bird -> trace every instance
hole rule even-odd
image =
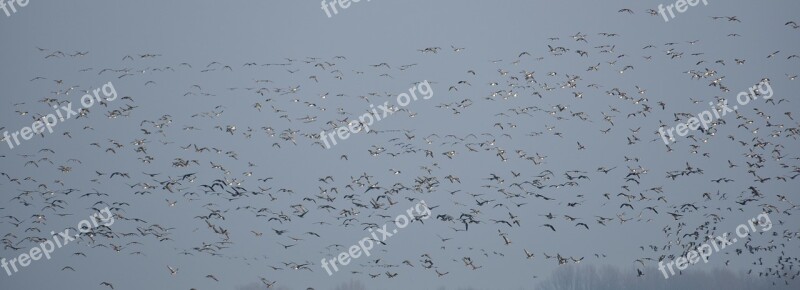
[[[169,271],[171,276],[173,276],[177,275],[178,269],[179,268],[174,268],[168,265],[167,264],[167,268]]]

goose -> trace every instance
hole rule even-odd
[[[526,259],[530,259],[534,257],[534,254],[529,252],[527,249],[523,249],[526,256]]]

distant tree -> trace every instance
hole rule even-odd
[[[714,289],[737,290],[754,290],[758,289],[781,290],[800,289],[800,281],[769,278],[760,277],[756,275],[738,274],[726,269],[718,269],[710,271],[704,271],[699,269],[684,271],[665,280],[660,271],[654,267],[641,269],[644,275],[639,276],[636,268],[624,270],[609,266],[596,267],[592,265],[563,265],[552,272],[550,276],[538,284],[536,290],[640,290],[644,289],[651,290],[669,290],[673,289],[688,290],[703,290]]]
[[[359,281],[352,280],[350,281],[342,284],[335,288],[335,290],[366,290],[365,286]]]

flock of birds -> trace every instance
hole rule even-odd
[[[361,133],[332,149],[324,149],[318,132],[330,132],[368,111],[367,106],[393,100],[393,92],[332,92],[341,83],[369,78],[403,87],[402,79],[425,78],[426,66],[437,58],[463,59],[470,49],[456,46],[419,48],[417,62],[357,65],[347,56],[287,58],[278,62],[219,63],[169,63],[162,54],[148,53],[121,56],[117,67],[82,67],[77,73],[114,82],[122,98],[81,112],[77,120],[3,155],[2,187],[9,197],[0,216],[2,255],[8,258],[48,238],[52,220],[78,220],[86,211],[109,207],[116,217],[114,227],[94,229],[78,238],[85,248],[62,249],[69,253],[47,263],[63,263],[62,271],[84,271],[69,261],[103,252],[119,255],[148,256],[145,245],[165,249],[153,255],[204,256],[262,267],[259,279],[266,289],[289,283],[279,278],[285,270],[324,275],[317,260],[346,251],[352,240],[389,222],[411,204],[425,199],[434,216],[422,224],[414,220],[407,232],[436,247],[407,256],[393,253],[401,245],[387,240],[375,257],[359,259],[338,274],[375,279],[431,275],[445,279],[454,272],[483,271],[512,259],[557,266],[591,260],[601,263],[611,255],[597,245],[594,254],[542,248],[522,237],[529,233],[557,240],[564,233],[598,232],[635,223],[661,228],[663,235],[639,247],[631,260],[637,275],[660,275],[648,268],[663,260],[673,260],[748,217],[767,211],[772,218],[773,229],[735,244],[731,255],[716,254],[725,264],[750,269],[747,273],[789,283],[800,275],[797,245],[799,234],[794,217],[800,206],[790,188],[800,180],[800,158],[795,151],[800,125],[792,116],[797,105],[792,91],[777,91],[773,99],[756,102],[666,146],[656,129],[685,121],[707,107],[690,106],[720,100],[763,80],[781,88],[796,88],[796,74],[774,75],[767,71],[750,83],[730,83],[725,74],[739,66],[798,61],[799,56],[782,50],[766,52],[760,59],[716,58],[700,49],[701,39],[623,47],[615,41],[623,34],[582,32],[548,38],[547,43],[485,64],[493,69],[468,68],[437,78],[429,77],[436,97],[404,107],[392,106],[394,123],[374,124],[371,133]],[[686,68],[681,80],[717,91],[688,96],[666,96],[625,79],[655,62],[674,63]],[[50,91],[48,97],[12,104],[21,124],[37,119],[53,105],[64,105],[91,88],[43,74],[29,81]],[[166,83],[158,77],[179,74],[222,76],[243,73],[255,77],[247,85],[222,87],[213,82],[197,82],[173,97],[181,108],[172,111],[169,104],[147,105],[149,95],[131,95],[138,89],[157,96]],[[272,173],[282,166],[262,159],[313,151],[337,167],[320,176],[295,175],[286,181]],[[600,164],[580,160],[578,169],[558,166],[588,151],[601,156],[609,145],[625,148],[631,153]],[[419,118],[447,118],[480,120],[487,125],[476,129],[420,125]],[[50,48],[36,48],[47,61],[79,61],[91,57],[91,51],[65,52]],[[665,158],[681,160],[678,168],[654,168],[648,165],[662,157],[638,153],[653,147]],[[186,278],[204,281],[194,289],[210,289],[227,275],[224,268],[204,276]],[[182,222],[148,215],[149,210],[189,214]],[[547,70],[548,63],[586,63],[583,70]],[[160,265],[165,276],[182,277],[181,264]],[[99,288],[124,289],[115,281],[92,277]],[[259,243],[252,256],[236,255],[236,248]],[[452,165],[463,160],[486,165],[465,169]],[[469,244],[474,233],[487,235],[487,243]],[[791,20],[782,27],[785,33],[797,33],[798,25]],[[713,17],[737,25],[746,17]],[[594,132],[585,136],[564,128],[577,128]],[[418,162],[414,167],[400,168],[401,161]],[[560,151],[538,145],[548,142],[558,145]],[[360,165],[370,163],[382,170],[366,170]],[[353,234],[335,239],[337,230]],[[702,185],[687,189],[687,179]],[[0,130],[10,130],[17,125],[1,124]],[[483,177],[466,180],[477,171]],[[599,183],[615,189],[598,190]],[[83,151],[93,157],[74,156]],[[75,144],[74,153],[64,144]]]

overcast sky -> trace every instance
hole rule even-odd
[[[118,289],[235,289],[267,279],[286,289],[331,289],[345,281],[360,280],[370,289],[426,289],[470,287],[481,289],[529,289],[559,266],[544,254],[586,258],[582,263],[616,266],[628,271],[644,268],[634,260],[681,253],[680,247],[654,252],[639,247],[663,246],[709,220],[709,212],[725,216],[712,233],[733,232],[736,226],[761,213],[766,204],[788,209],[775,195],[784,195],[797,204],[797,179],[777,181],[796,165],[797,137],[771,137],[761,112],[774,124],[798,127],[784,112],[798,113],[797,82],[788,78],[796,74],[799,32],[784,23],[797,20],[798,1],[714,1],[691,8],[668,22],[645,12],[669,1],[361,1],[329,18],[316,1],[34,1],[7,18],[0,10],[0,130],[12,132],[31,125],[32,117],[54,112],[39,100],[47,97],[78,103],[82,92],[112,82],[121,99],[92,110],[91,116],[59,124],[53,133],[35,137],[12,150],[3,143],[0,149],[0,187],[8,200],[30,190],[27,202],[0,200],[0,213],[24,221],[15,227],[11,218],[0,219],[0,232],[22,250],[1,249],[0,256],[10,260],[35,245],[22,239],[72,227],[89,216],[96,201],[131,203],[120,215],[146,220],[146,224],[119,220],[111,227],[115,233],[132,233],[153,223],[170,229],[172,240],[159,242],[154,236],[103,240],[100,248],[86,240],[57,250],[50,261],[39,260],[10,277],[0,275],[1,289],[106,288],[98,284],[109,281]],[[763,78],[769,78],[777,99],[790,100],[777,105],[758,100],[739,109],[756,123],[749,129],[736,128],[742,121],[731,114],[714,138],[692,153],[694,141],[682,136],[669,152],[655,133],[660,124],[675,126],[674,112],[701,113],[716,96],[731,99]],[[303,135],[332,130],[328,120],[354,118],[426,79],[433,85],[433,98],[411,102],[406,108],[417,115],[397,113],[375,125],[376,130],[408,130],[414,154],[371,156],[367,150],[382,147],[393,153],[402,151],[403,131],[355,135],[326,151]],[[422,199],[434,207],[431,214],[455,216],[478,208],[481,222],[462,233],[463,224],[432,219],[401,229],[369,258],[360,257],[330,278],[318,263],[341,252],[329,245],[350,246],[369,234],[361,222],[385,223],[412,206]],[[386,189],[399,182],[410,188],[418,177],[435,176],[440,183],[430,192],[403,191],[391,198],[400,203],[385,210],[363,208],[355,225],[344,227],[337,213],[354,205],[344,200],[346,184],[365,173]],[[564,171],[585,170],[590,178],[578,186],[532,190],[556,199],[548,202],[530,195],[508,200],[489,184],[511,191],[510,183],[533,180],[546,169],[556,174],[547,184],[566,182]],[[223,177],[247,180],[242,186],[253,192],[266,187],[278,200],[261,195],[230,201],[220,196],[205,195],[199,186]],[[789,242],[780,237],[798,231],[796,219],[776,211],[772,220],[785,222],[752,240],[753,246],[786,243],[785,256],[798,257],[797,238]],[[758,259],[774,261],[776,254],[764,252],[739,256],[732,251],[716,254],[710,263],[691,266],[690,272],[724,267],[747,272]],[[231,244],[214,257],[191,249],[221,240],[196,216],[209,214],[209,208],[224,210],[226,219],[213,221],[231,232]],[[747,170],[748,148],[724,138],[729,135],[748,143],[756,136],[774,143],[754,151],[769,159],[757,175],[773,179],[759,184]],[[291,214],[294,203],[310,209],[309,215],[282,224],[251,213],[246,205]],[[159,187],[139,196],[135,183],[162,181],[197,172],[195,182],[184,182],[174,194]],[[331,213],[317,207],[325,202],[302,200],[335,185],[340,192]],[[731,91],[723,92],[685,71],[714,69]],[[615,88],[647,101],[653,113],[628,117],[642,106],[605,93]],[[532,106],[547,110],[564,105],[563,121],[543,112],[523,117],[507,110]],[[68,202],[64,209],[44,210],[46,191],[78,190],[58,198]],[[495,150],[471,152],[462,143],[495,141],[509,159],[503,162]],[[524,79],[523,71],[536,71],[535,88],[508,88],[509,75]],[[265,134],[261,127],[298,130],[297,145]],[[669,200],[632,203],[636,210],[622,210],[620,192]],[[677,212],[686,203],[700,207],[680,221],[686,229],[676,235],[677,222],[665,212]],[[239,159],[178,148],[190,144],[236,152]],[[668,179],[666,172],[684,170],[687,162],[704,170],[704,174]],[[768,196],[743,207],[734,202],[749,195],[753,185]],[[129,104],[136,107],[127,117],[110,118],[103,115]],[[518,215],[522,226],[495,224],[491,219],[508,219],[508,212]],[[636,183],[624,180],[631,167],[648,169]],[[163,117],[171,121],[162,134],[142,120],[156,121]],[[518,91],[519,97],[485,99],[499,89]],[[519,157],[518,151],[547,157],[541,166]],[[431,269],[422,269],[421,254],[432,256],[441,278]],[[561,88],[569,75],[582,77],[576,89]],[[171,166],[175,158],[199,161],[186,169]],[[313,271],[288,269],[284,263],[310,263]],[[148,153],[135,152],[135,138],[148,141]],[[647,275],[660,275],[655,261],[646,261]],[[571,49],[563,56],[552,55],[547,45]],[[355,188],[365,205],[377,195]],[[126,145],[116,153],[106,152],[112,140]],[[96,190],[111,195],[103,198],[78,198]],[[455,144],[448,134],[464,138],[471,133],[479,137]],[[467,108],[446,108],[467,98],[474,104]],[[461,258],[470,256],[479,270],[466,268]],[[368,274],[400,273],[396,278],[370,278]],[[108,178],[111,172],[130,173],[132,179]],[[584,111],[590,116],[588,123],[568,113]],[[781,161],[774,158],[773,145],[783,145]],[[596,216],[615,218],[604,227],[596,222]],[[505,246],[497,229],[507,233],[513,244]],[[34,223],[34,214],[47,214],[47,223]],[[235,134],[213,129],[235,124]],[[337,64],[323,70],[313,65],[325,61]],[[118,253],[110,247],[136,241]],[[503,185],[489,179],[492,173],[504,177]],[[248,88],[272,89],[263,97]],[[223,164],[229,175],[211,167],[210,163]],[[614,114],[614,126],[603,120],[603,114]],[[441,47],[437,54],[418,51],[428,47]],[[616,215],[624,212],[631,222],[620,223]],[[399,267],[375,267],[374,259]],[[739,23],[711,16],[738,16]],[[318,116],[316,123],[302,123],[305,116]],[[536,259],[525,259],[523,248],[535,253]],[[145,154],[157,158],[150,164],[140,161]],[[606,176],[595,169],[618,167]],[[460,177],[461,184],[447,181],[448,174]],[[192,115],[222,111],[214,118]],[[659,215],[642,210],[657,204]],[[431,134],[439,135],[431,145],[423,141]],[[329,175],[336,180],[327,184],[317,180]],[[442,155],[449,150],[458,150],[454,159]],[[587,42],[573,40],[575,34],[585,34]],[[54,94],[78,85],[71,94]],[[167,265],[181,269],[171,277]],[[685,54],[671,58],[670,48]],[[647,190],[663,185],[663,194]],[[589,52],[588,58],[577,55],[577,49]],[[496,200],[483,207],[476,200]],[[57,168],[62,165],[74,168],[68,173]],[[714,200],[704,200],[705,192],[714,194]],[[574,226],[582,220],[591,230]],[[627,144],[633,134],[642,141]],[[282,188],[294,190],[294,194],[276,192]],[[392,69],[371,66],[386,62]],[[198,192],[191,201],[184,192]],[[358,97],[378,92],[367,101]],[[734,182],[710,182],[725,177]],[[541,225],[556,225],[556,233]],[[287,235],[305,239],[294,243]],[[66,55],[46,57],[59,50]],[[421,165],[436,169],[430,175]],[[272,229],[289,230],[277,236]],[[570,222],[563,215],[582,218]],[[303,234],[312,230],[322,238]],[[731,170],[728,160],[741,167]],[[151,178],[141,172],[162,174]],[[586,71],[599,63],[599,71]],[[282,94],[299,85],[297,92]]]

